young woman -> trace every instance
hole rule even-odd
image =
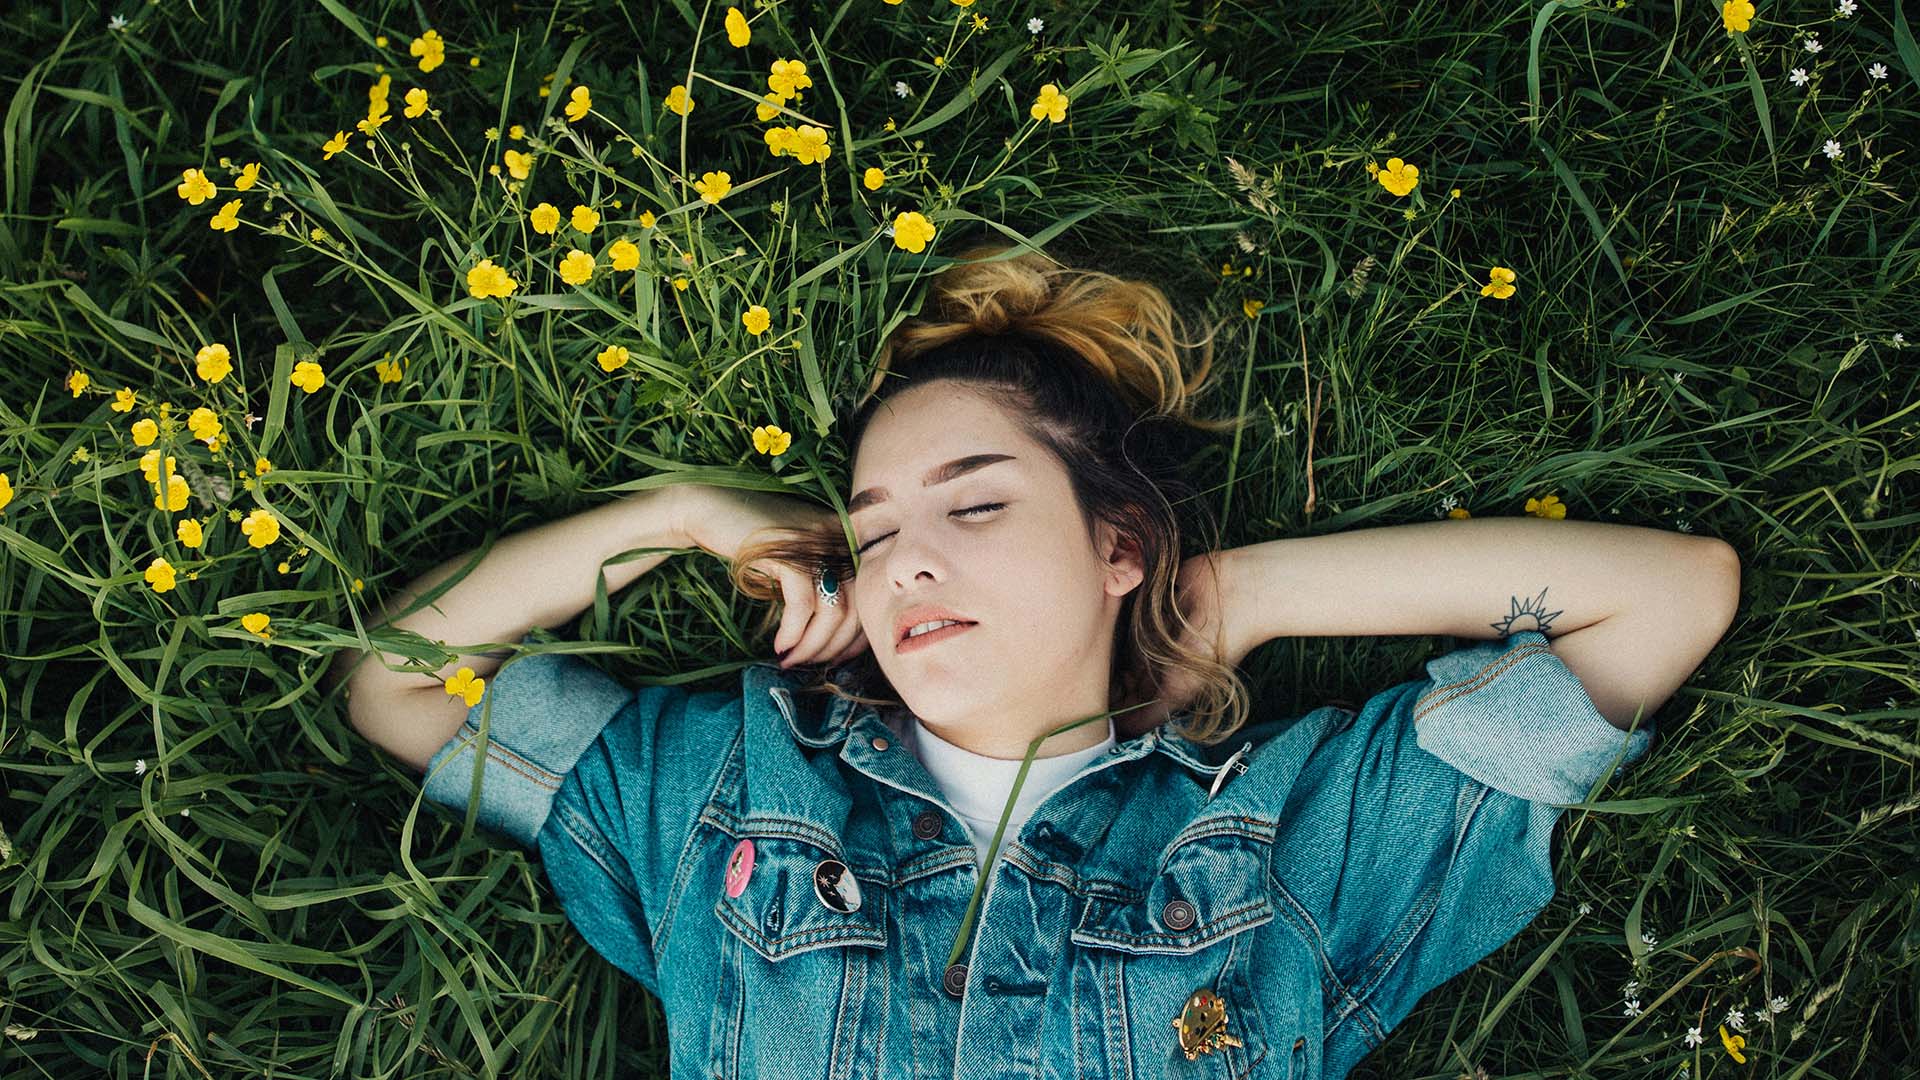
[[[603,565],[633,548],[699,547],[729,560],[737,587],[783,606],[775,660],[746,665],[737,688],[629,687],[565,651],[461,657],[486,684],[476,705],[429,680],[363,664],[351,690],[355,727],[426,773],[425,795],[535,850],[568,916],[591,946],[663,1000],[675,1077],[1342,1077],[1435,987],[1517,935],[1552,898],[1551,836],[1562,809],[1649,748],[1649,715],[1690,674],[1730,621],[1739,571],[1725,544],[1651,530],[1557,522],[1436,522],[1181,557],[1199,503],[1178,473],[1195,450],[1183,436],[1220,428],[1187,410],[1212,356],[1184,375],[1175,314],[1158,289],[1005,249],[975,249],[933,280],[924,315],[897,329],[847,430],[854,461],[845,517],[792,499],[706,488],[662,488],[502,540],[458,585],[394,624],[446,641],[506,641],[573,617],[592,600],[596,572],[616,591],[665,556]],[[1484,640],[1425,662],[1425,673],[1349,708],[1251,726],[1235,665],[1255,646],[1280,634],[1446,633]],[[434,569],[402,595],[425,598],[466,556]]]

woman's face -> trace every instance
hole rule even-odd
[[[975,752],[999,758],[1022,759],[1030,740],[1063,723],[1107,710],[1110,668],[1121,601],[1144,577],[1136,546],[1116,544],[1116,531],[1102,522],[1091,542],[1065,469],[993,404],[953,380],[942,380],[901,390],[877,409],[856,452],[850,513],[862,563],[847,589],[877,663],[907,706],[935,735]],[[938,605],[977,625],[902,653],[896,620],[918,605]],[[1107,725],[1096,721],[1049,739],[1037,754],[1049,757],[1093,745],[1106,738]],[[928,486],[922,481],[952,460],[983,454],[1006,456],[997,460]]]

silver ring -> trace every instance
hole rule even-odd
[[[829,570],[823,567],[816,571],[815,578],[816,590],[823,603],[829,606],[838,606],[841,602],[840,590],[837,581]]]

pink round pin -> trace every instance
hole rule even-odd
[[[734,847],[728,863],[725,880],[725,889],[727,897],[738,897],[744,889],[753,869],[755,857],[754,845],[750,839],[742,839]]]

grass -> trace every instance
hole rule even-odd
[[[1920,232],[1911,176],[1920,52],[1902,4],[1767,3],[1735,34],[1712,3],[1244,3],[792,3],[753,9],[752,43],[733,49],[708,3],[440,8],[446,63],[424,74],[406,47],[427,25],[406,5],[158,0],[144,5],[17,4],[5,23],[0,298],[0,599],[4,1055],[7,1076],[665,1075],[658,1005],[574,937],[532,859],[417,801],[418,777],[359,738],[318,679],[380,597],[452,554],[628,490],[690,478],[818,498],[847,487],[837,429],[883,337],[960,237],[1007,234],[1160,281],[1188,309],[1221,319],[1226,391],[1263,421],[1201,460],[1236,543],[1435,518],[1451,505],[1492,517],[1554,493],[1575,517],[1718,535],[1742,553],[1745,597],[1728,638],[1657,717],[1661,742],[1599,811],[1564,818],[1557,900],[1516,940],[1426,999],[1355,1076],[1896,1077],[1919,1059],[1920,563],[1915,559]],[[766,657],[718,560],[675,559],[560,631],[623,645],[614,669],[637,679]],[[1287,716],[1403,681],[1441,641],[1276,640],[1247,661],[1258,715]],[[774,58],[802,58],[814,83],[790,108],[830,134],[823,165],[769,155],[752,111]],[[156,510],[129,427],[162,403],[191,504]],[[555,276],[575,202],[600,208],[595,279],[577,289]],[[377,153],[355,131],[382,63],[394,82]],[[466,272],[488,257],[520,282],[507,300],[470,296]],[[884,229],[912,209],[940,230],[924,254],[899,250]],[[1031,121],[1026,108],[1049,80],[1070,94],[1065,122]],[[520,191],[484,171],[510,147],[537,154]],[[1372,175],[1396,156],[1420,169],[1418,187],[1397,197]],[[255,549],[230,518],[264,507],[280,538]],[[227,344],[234,372],[216,384],[195,376],[197,352]],[[224,424],[217,455],[180,422],[204,405]],[[203,169],[221,193],[197,206],[176,195],[185,168]],[[603,245],[625,235],[642,249],[637,271],[609,271]],[[1729,1056],[1716,1029],[1745,1006],[1745,1065]],[[735,188],[710,207],[688,185],[724,168]],[[526,209],[547,200],[564,216],[556,237],[531,231]],[[753,449],[762,424],[794,434],[779,460]],[[260,185],[238,194],[225,161],[262,163]],[[574,84],[590,87],[594,111],[576,124],[562,112]],[[691,70],[695,109],[683,118],[662,103]],[[1494,265],[1516,271],[1512,297],[1481,295]],[[439,117],[400,115],[411,87],[424,86]],[[766,335],[748,336],[739,314],[757,302],[773,315]],[[450,656],[432,642],[391,644],[434,666]],[[169,592],[145,579],[156,556],[177,568]],[[324,372],[313,393],[289,382],[302,361]],[[620,342],[631,362],[609,374],[594,358]],[[186,516],[205,521],[204,547],[176,539]],[[321,142],[345,128],[351,149],[324,161]],[[208,226],[238,196],[235,230]],[[239,620],[269,614],[270,639]]]

